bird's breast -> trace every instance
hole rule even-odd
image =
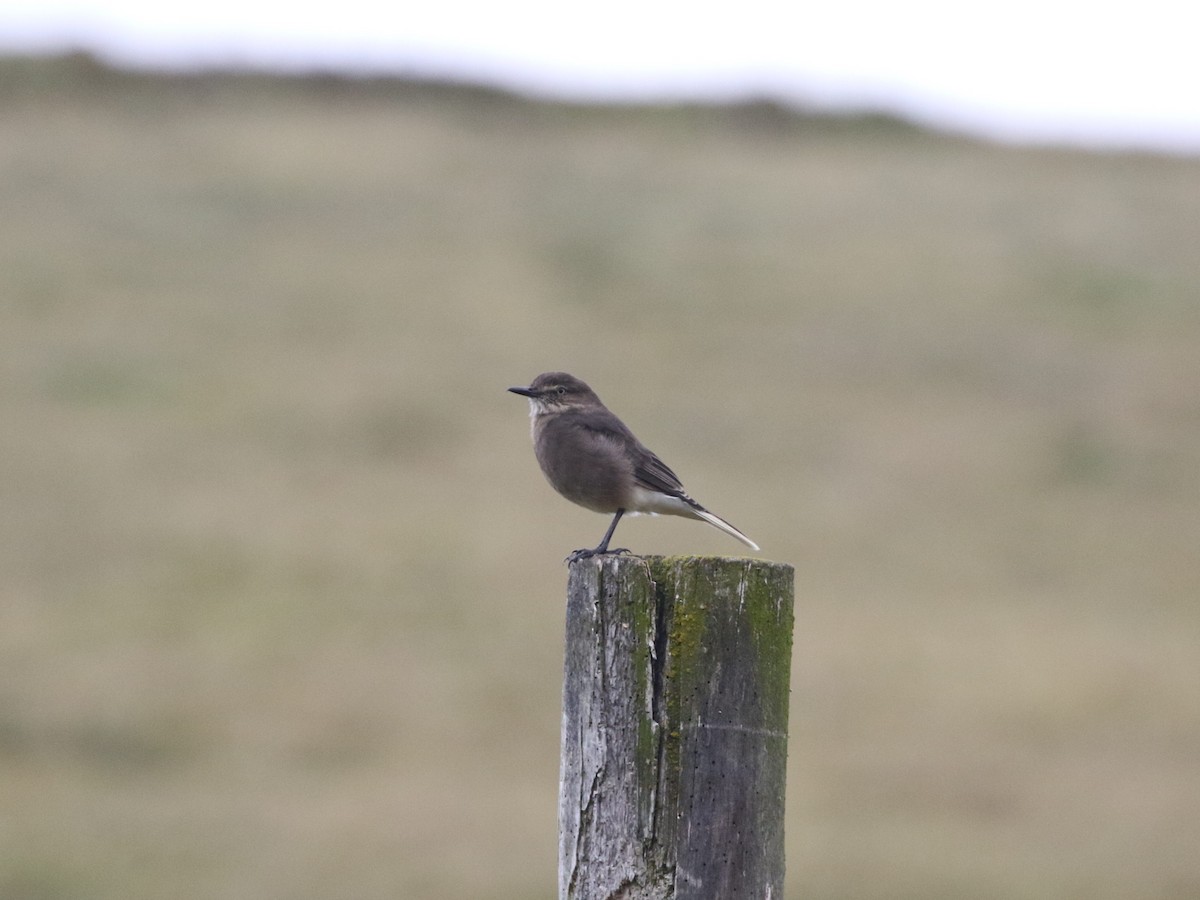
[[[579,505],[597,512],[610,513],[626,506],[633,486],[632,465],[619,443],[604,435],[579,426],[563,416],[543,414],[535,417],[533,429],[536,456],[547,480],[561,495]]]

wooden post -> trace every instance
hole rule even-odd
[[[781,900],[784,880],[784,793],[793,607],[793,568],[754,559],[604,556],[571,564],[568,585],[560,795],[559,900]]]

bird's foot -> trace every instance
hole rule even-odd
[[[603,549],[597,548],[592,549],[582,549],[572,552],[569,556],[565,558],[564,562],[570,564],[598,556],[626,554],[632,552],[627,548]]]

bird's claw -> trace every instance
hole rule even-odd
[[[595,549],[582,549],[572,552],[569,556],[565,558],[564,562],[570,564],[598,556],[626,554],[632,552],[627,548],[620,548],[601,550],[597,548]]]

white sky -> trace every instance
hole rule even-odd
[[[214,0],[196,4],[143,0],[0,0],[0,50],[56,50],[83,46],[119,63],[178,66],[236,63],[295,69],[314,67],[471,77],[541,94],[606,98],[732,97],[765,93],[786,100],[887,108],[938,125],[1017,140],[1055,140],[1200,152],[1200,7],[1190,0],[1114,0],[1107,4],[1077,0],[1013,0],[984,3],[965,0],[830,0],[819,4],[756,0],[728,3],[612,0],[587,6],[562,0],[428,0],[392,4],[354,0],[323,4]]]

